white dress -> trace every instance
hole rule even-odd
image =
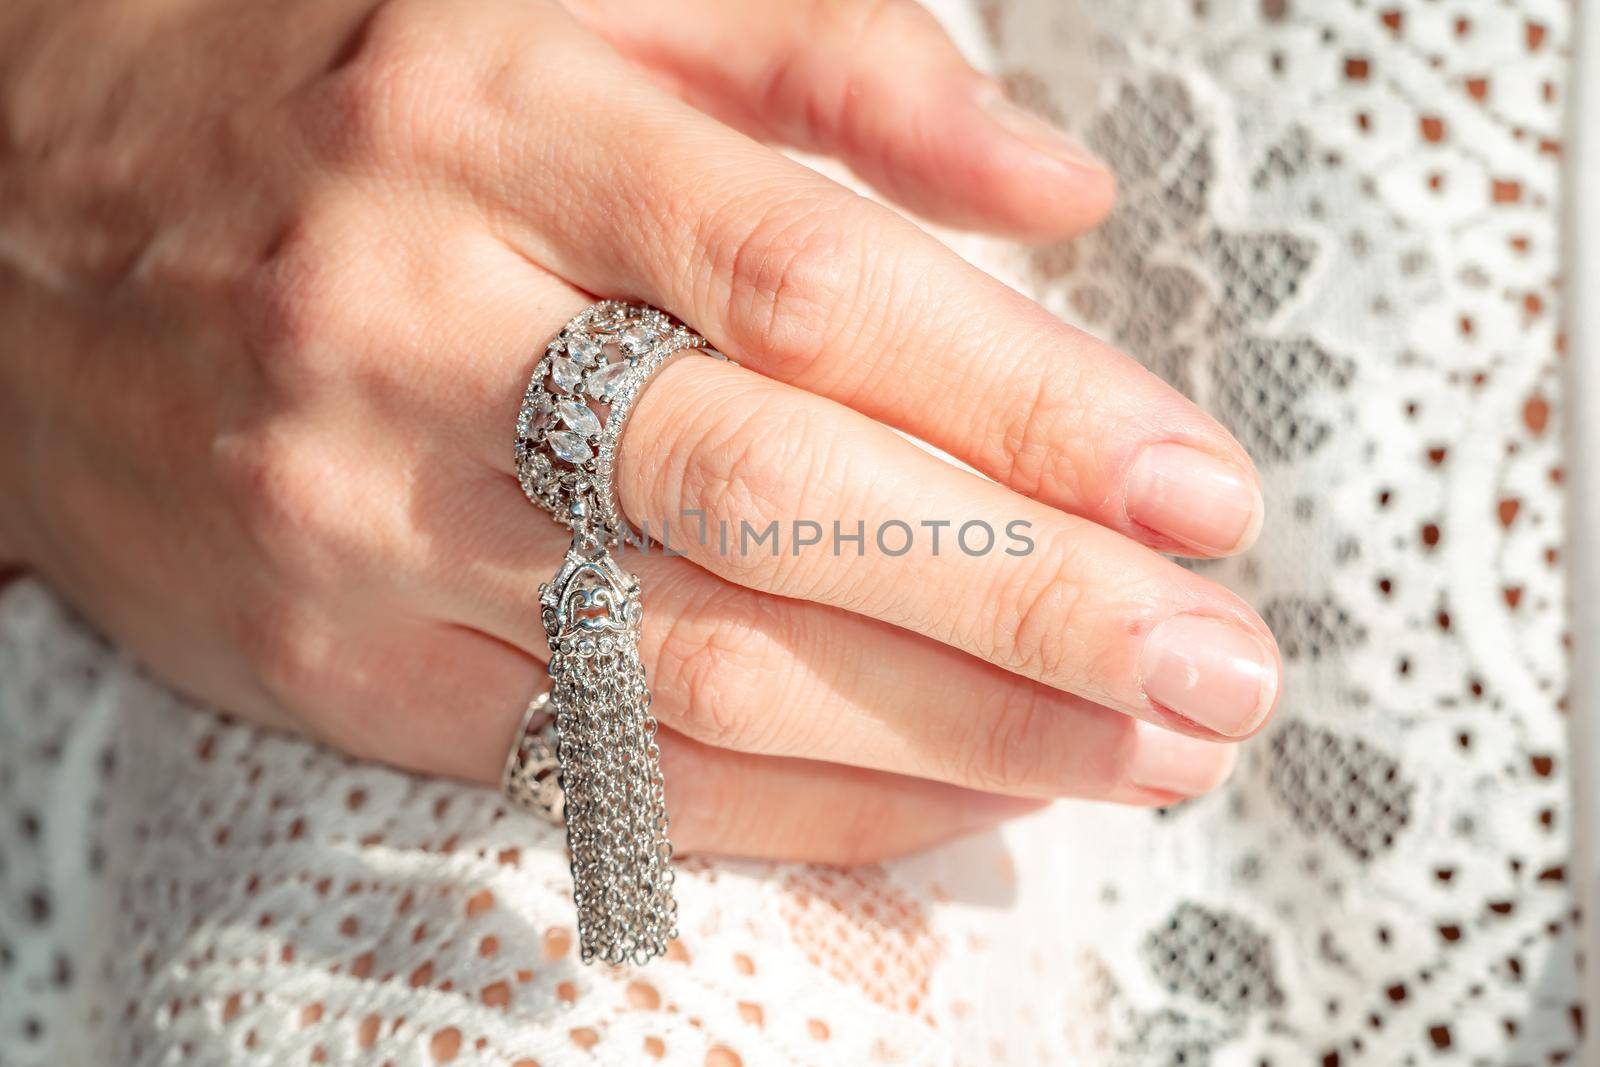
[[[1099,233],[1038,251],[952,237],[964,254],[1152,365],[1227,423],[1261,464],[1270,512],[1262,544],[1240,560],[1198,566],[1251,598],[1278,634],[1288,667],[1283,709],[1221,794],[1162,813],[1067,803],[994,834],[902,862],[858,869],[691,861],[681,868],[682,945],[669,959],[635,972],[583,967],[576,962],[559,836],[484,790],[409,776],[184,708],[27,580],[0,591],[0,1066],[100,1064],[686,1065],[1061,1064],[1069,1065],[1542,1064],[1578,1061],[1581,1022],[1565,714],[1559,219],[1571,4],[1560,0],[979,0],[976,10],[939,5],[961,42],[1030,104],[1077,127],[1122,178],[1120,207]]]

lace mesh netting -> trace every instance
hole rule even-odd
[[[613,972],[577,965],[559,836],[482,790],[409,777],[182,708],[26,581],[0,597],[0,1063],[706,1064],[1414,1064],[1538,1065],[1578,1059],[1575,905],[1568,879],[1559,449],[1555,440],[1558,174],[1568,3],[1321,0],[986,2],[944,14],[1027,103],[1075,124],[1122,176],[1121,206],[1102,232],[1066,246],[1024,251],[961,238],[963,252],[1146,361],[1229,423],[1261,463],[1271,514],[1262,544],[1244,558],[1201,568],[1250,596],[1277,630],[1289,669],[1282,711],[1221,794],[1159,814],[1066,803],[1005,831],[902,862],[848,872],[782,865],[686,863],[680,875],[682,942],[657,966]]]

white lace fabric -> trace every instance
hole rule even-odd
[[[411,777],[180,706],[28,581],[0,591],[0,1064],[239,1064],[894,1064],[1241,1065],[1576,1062],[1581,1034],[1568,825],[1558,366],[1560,141],[1570,4],[1547,0],[1448,5],[1429,0],[1201,0],[1173,3],[989,1],[941,13],[1025,101],[1077,126],[1122,179],[1118,211],[1097,235],[1037,251],[960,238],[962,252],[1145,361],[1223,419],[1258,459],[1271,511],[1262,544],[1242,559],[1199,566],[1253,600],[1278,633],[1288,667],[1282,711],[1219,795],[1159,814],[1068,803],[994,834],[901,862],[851,871],[788,865],[688,862],[680,873],[682,943],[668,959],[638,971],[581,967],[572,950],[570,887],[558,835],[485,790]]]

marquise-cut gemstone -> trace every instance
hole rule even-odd
[[[610,399],[612,392],[630,366],[625,362],[619,361],[605,366],[591,374],[587,383],[587,390],[590,396],[597,400],[605,401]]]
[[[585,404],[571,400],[561,400],[555,407],[562,421],[572,430],[585,437],[593,437],[599,434],[601,427],[600,421],[592,409]]]
[[[593,364],[598,357],[601,349],[600,343],[586,334],[575,334],[567,340],[566,349],[569,355],[580,364],[587,365]]]
[[[654,329],[644,323],[636,323],[624,329],[619,338],[619,342],[624,351],[630,355],[637,356],[646,353],[656,340],[657,335]]]
[[[546,437],[552,451],[559,459],[576,466],[586,463],[594,456],[592,450],[582,437],[569,431],[553,431]]]
[[[563,357],[557,357],[552,362],[551,375],[556,387],[565,392],[574,392],[582,376],[582,368],[576,361]]]

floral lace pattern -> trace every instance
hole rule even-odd
[[[1197,566],[1252,598],[1278,633],[1288,669],[1283,710],[1219,795],[1161,813],[1066,803],[993,834],[908,860],[849,872],[789,865],[689,862],[680,871],[682,942],[649,969],[586,969],[574,959],[569,881],[557,834],[481,789],[411,777],[185,708],[94,637],[33,582],[0,592],[0,1059],[20,1067],[75,1063],[572,1065],[953,1064],[1237,1065],[1576,1062],[1580,1037],[1563,713],[1562,458],[1556,441],[1559,146],[1570,4],[1555,0],[1446,5],[1429,0],[1196,0],[1179,3],[955,0],[939,5],[960,37],[1034,107],[1071,122],[1120,173],[1122,200],[1102,231],[1068,245],[1030,251],[953,238],[964,253],[1147,362],[1229,424],[1262,466],[1271,512],[1262,545],[1241,559]]]
[[[1014,255],[1013,271],[1054,309],[1130,350],[1223,419],[1258,460],[1272,511],[1262,544],[1245,558],[1199,567],[1254,599],[1279,637],[1289,673],[1279,720],[1248,752],[1227,792],[1168,815],[1147,837],[1138,863],[1111,865],[1083,948],[1106,991],[1111,1020],[1093,1049],[1109,1063],[1551,1063],[1576,1058],[1580,1032],[1575,901],[1567,885],[1560,453],[1551,422],[1561,348],[1556,223],[1568,5],[1557,3],[1436,4],[1238,0],[1185,4],[1095,3],[1071,26],[1041,5],[995,4],[985,20],[1003,73],[1040,108],[1071,114],[1050,73],[1072,41],[1091,39],[1104,90],[1083,134],[1123,180],[1118,212],[1103,230],[1071,245]]]

